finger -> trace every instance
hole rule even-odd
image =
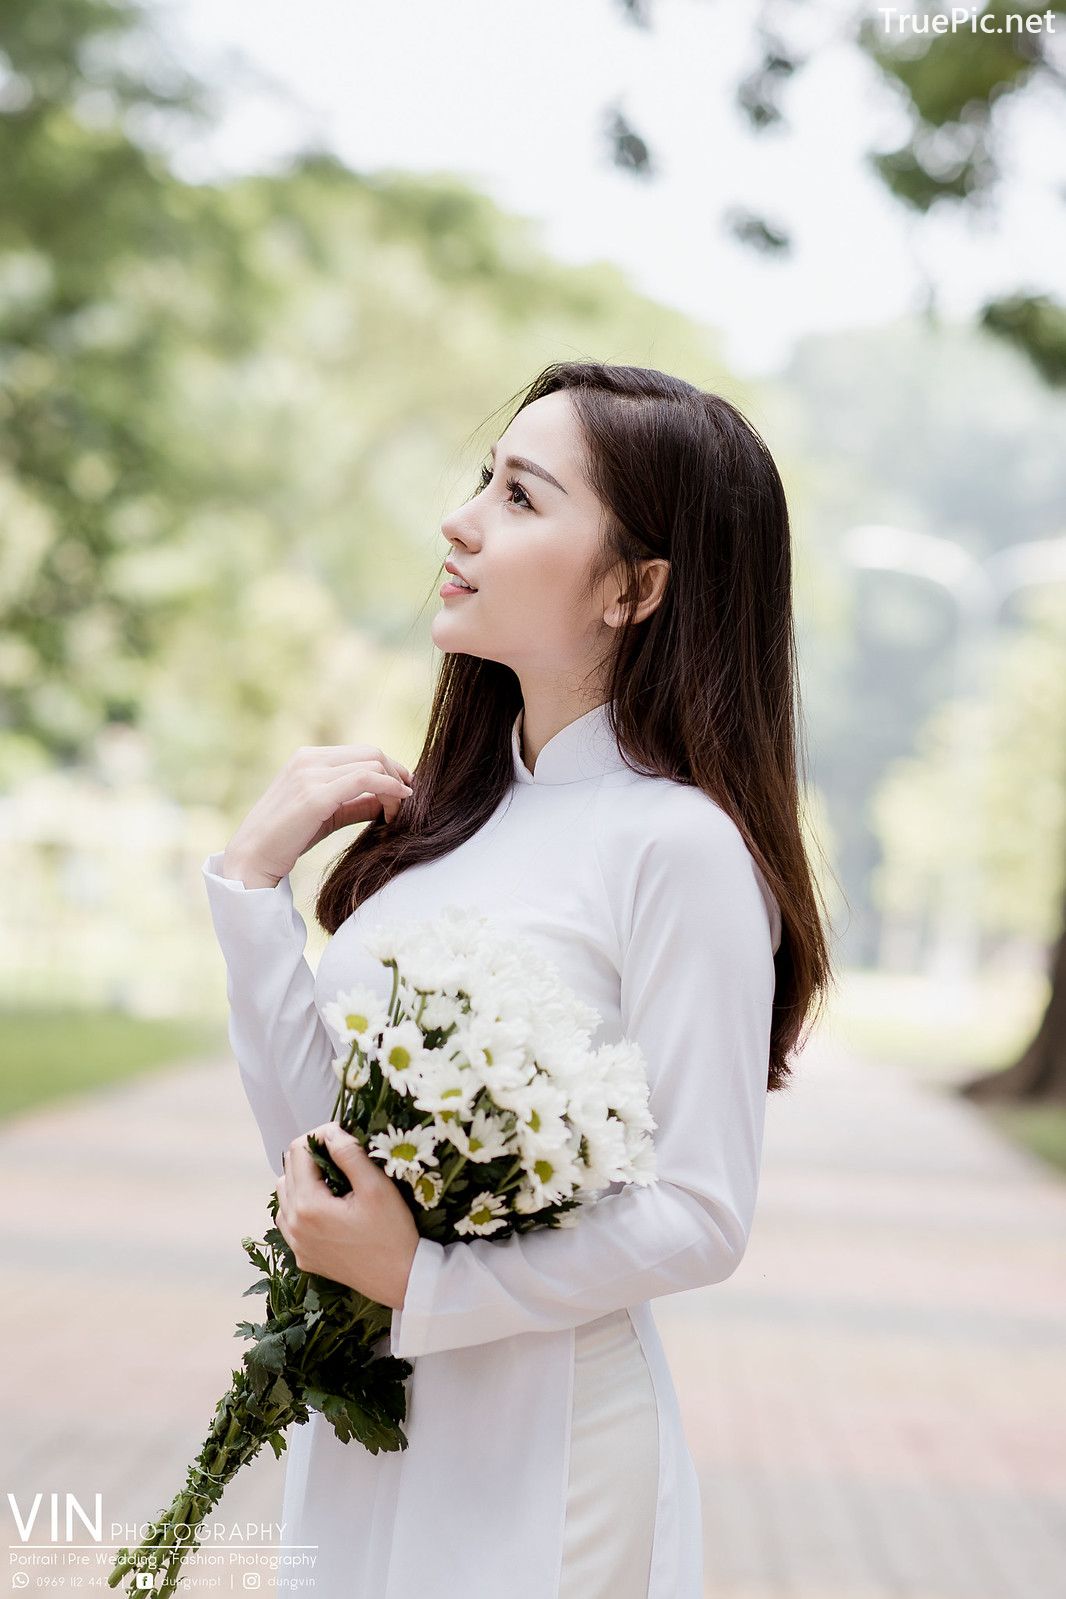
[[[408,797],[408,785],[404,779],[389,772],[382,772],[372,768],[360,769],[357,765],[329,777],[323,782],[323,791],[327,798],[345,798],[354,799],[365,792],[380,796],[396,797],[401,800]]]
[[[388,759],[384,752],[374,745],[353,743],[318,746],[307,746],[297,753],[304,762],[312,764],[345,764],[358,761],[367,762],[380,761],[384,764]]]
[[[288,1169],[291,1179],[294,1199],[305,1197],[308,1192],[318,1192],[321,1186],[321,1179],[317,1165],[306,1143],[306,1134],[289,1146],[290,1159],[288,1163]]]
[[[327,783],[324,789],[324,803],[334,805],[330,814],[337,826],[369,819],[380,813],[386,823],[391,823],[397,816],[405,800],[411,797],[403,781],[388,774],[380,774],[377,781],[358,778]],[[353,795],[353,790],[363,791]]]
[[[355,1162],[358,1168],[371,1167],[375,1164],[359,1140],[337,1123],[331,1123],[324,1134],[324,1140],[331,1154],[340,1164],[339,1156],[346,1162]]]
[[[408,781],[412,775],[407,767],[373,746],[347,745],[314,746],[315,763],[329,767],[338,767],[379,762],[385,770]]]

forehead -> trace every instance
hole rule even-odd
[[[522,454],[545,466],[572,492],[579,487],[580,469],[584,454],[576,413],[566,391],[555,391],[532,402],[516,415],[503,434],[497,452]]]

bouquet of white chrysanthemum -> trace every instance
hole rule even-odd
[[[364,947],[393,973],[388,1001],[365,984],[344,990],[325,1009],[326,1020],[347,1049],[332,1062],[340,1085],[332,1115],[392,1177],[407,1197],[420,1233],[443,1244],[480,1235],[500,1239],[531,1228],[578,1225],[576,1209],[616,1182],[645,1185],[656,1181],[647,1081],[640,1047],[628,1041],[590,1047],[601,1017],[563,984],[555,967],[524,940],[502,935],[485,915],[450,905],[435,920],[376,929],[364,937]],[[343,1443],[356,1439],[374,1452],[406,1448],[404,1379],[413,1369],[408,1361],[373,1351],[391,1321],[392,1311],[348,1287],[300,1270],[286,1238],[275,1225],[261,1243],[245,1238],[242,1247],[264,1275],[245,1292],[266,1295],[266,1320],[238,1324],[237,1335],[254,1340],[217,1410],[211,1432],[181,1491],[136,1551],[120,1550],[108,1585],[139,1569],[165,1570],[161,1599],[178,1586],[183,1559],[197,1544],[197,1530],[234,1475],[268,1441],[280,1458],[287,1428],[321,1410]],[[346,1193],[351,1184],[313,1133],[307,1143],[332,1193]],[[277,1219],[278,1195],[270,1197],[271,1218]]]

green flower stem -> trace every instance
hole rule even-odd
[[[468,1157],[464,1156],[460,1156],[452,1168],[444,1182],[437,1198],[438,1204],[451,1184],[455,1177],[467,1162]]]
[[[135,1550],[121,1549],[107,1583],[114,1588],[128,1573],[148,1568],[167,1571],[163,1582],[154,1592],[156,1599],[169,1599],[178,1586],[182,1566],[187,1556],[199,1546],[199,1529],[211,1509],[219,1502],[227,1484],[257,1453],[271,1435],[285,1428],[295,1419],[295,1412],[289,1404],[270,1405],[263,1416],[252,1417],[246,1409],[244,1392],[229,1392],[215,1420],[198,1464],[190,1468],[185,1488],[175,1498],[169,1510],[153,1523],[153,1531]],[[178,1527],[190,1527],[191,1535],[178,1534]]]

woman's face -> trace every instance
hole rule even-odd
[[[573,406],[565,390],[542,396],[520,411],[503,434],[486,466],[482,490],[443,520],[442,529],[451,546],[448,558],[477,591],[473,593],[446,591],[431,624],[431,641],[444,652],[465,653],[507,664],[526,680],[579,677],[604,656],[609,628],[604,619],[619,591],[605,579],[591,600],[584,595],[587,576],[599,545],[603,508],[581,474],[584,451]]]

